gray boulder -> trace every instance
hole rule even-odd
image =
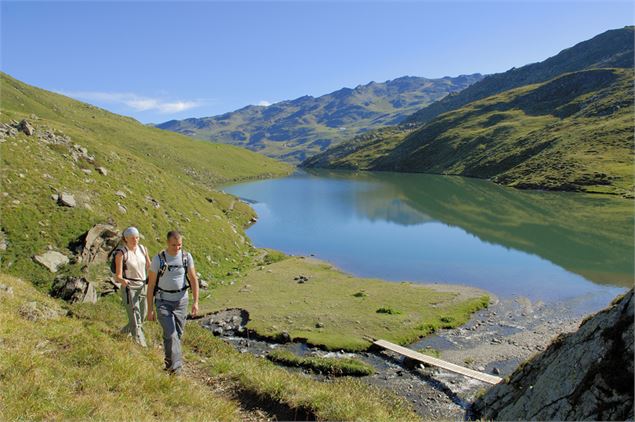
[[[96,303],[97,299],[97,293],[93,283],[88,282],[84,277],[64,276],[60,276],[55,278],[51,291],[51,295],[54,297],[60,298],[71,303]]]
[[[50,271],[54,273],[62,266],[69,264],[69,258],[61,253],[53,250],[49,250],[43,254],[34,256],[33,259],[37,262],[45,267]]]
[[[240,335],[245,332],[245,327],[249,320],[249,315],[246,310],[237,308],[230,308],[206,315],[201,318],[200,325],[212,332],[215,336],[226,335]]]
[[[476,417],[486,420],[633,420],[634,374],[634,315],[633,288],[628,293],[606,309],[585,320],[576,332],[562,335],[554,340],[547,349],[516,370],[507,382],[495,386],[473,404],[472,409]]]
[[[84,266],[92,263],[102,263],[107,261],[110,254],[117,245],[120,239],[119,235],[114,226],[109,224],[97,224],[90,229],[84,236],[83,241],[83,245],[80,256],[80,261]]]
[[[32,125],[25,119],[23,119],[19,124],[18,129],[24,133],[28,136],[32,136],[33,135],[35,131]]]
[[[58,203],[63,206],[71,207],[75,207],[76,206],[76,202],[74,196],[68,193],[64,192],[58,194]]]

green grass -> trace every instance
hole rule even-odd
[[[203,365],[210,374],[223,377],[239,384],[241,388],[257,394],[262,399],[281,402],[294,409],[308,409],[320,420],[371,420],[375,421],[418,420],[417,415],[412,410],[409,404],[389,391],[368,385],[356,378],[344,377],[324,382],[315,381],[305,375],[292,373],[277,366],[265,359],[261,359],[249,354],[239,354],[229,345],[211,336],[207,330],[192,323],[185,338],[185,344],[206,360]]]
[[[347,375],[352,376],[363,376],[372,375],[375,371],[373,367],[357,359],[349,358],[306,357],[300,357],[289,351],[276,349],[267,354],[267,358],[273,362],[287,366],[305,368],[318,373],[339,376]]]
[[[275,338],[285,331],[294,339],[301,339],[325,349],[358,351],[367,349],[370,344],[366,337],[382,338],[400,344],[408,344],[442,327],[453,327],[465,323],[472,312],[487,306],[489,298],[478,290],[458,287],[383,282],[379,280],[356,278],[336,270],[328,264],[316,260],[292,257],[277,263],[251,270],[236,284],[229,286],[220,286],[214,290],[210,298],[202,302],[201,307],[204,312],[233,307],[244,308],[250,313],[250,320],[247,327],[266,337]],[[310,278],[308,282],[298,283],[294,279],[300,273]],[[381,307],[393,310],[393,314],[377,313]],[[366,293],[361,298],[354,295],[362,290]]]
[[[0,291],[0,354],[0,416],[2,420],[44,419],[51,420],[166,420],[242,420],[240,404],[231,397],[214,393],[213,388],[246,393],[272,403],[280,403],[292,409],[307,410],[322,420],[410,420],[417,419],[408,404],[391,393],[348,378],[324,382],[309,379],[301,374],[293,374],[264,359],[240,353],[195,323],[188,322],[184,338],[185,363],[214,386],[210,391],[189,376],[171,377],[163,371],[160,328],[156,322],[144,324],[150,348],[139,348],[130,338],[118,333],[125,322],[125,312],[116,294],[101,300],[96,304],[65,305],[36,290],[30,283],[0,273],[0,283],[13,288],[12,297]],[[20,316],[19,308],[29,300],[63,312],[66,307],[70,315],[32,322]]]
[[[162,371],[162,352],[158,349],[140,349],[129,339],[116,333],[119,326],[123,325],[123,309],[120,304],[100,303],[101,311],[117,322],[115,326],[96,319],[61,317],[33,322],[22,317],[17,310],[26,302],[35,301],[41,306],[62,310],[58,302],[35,290],[29,283],[1,274],[0,283],[11,287],[15,293],[11,296],[0,292],[0,354],[0,420],[152,420],[163,419],[186,420],[240,420],[238,404],[225,397],[214,394],[186,378],[170,377]]]
[[[432,348],[428,346],[428,347],[421,349],[417,352],[436,358],[440,358],[441,357],[441,353],[439,350]]]

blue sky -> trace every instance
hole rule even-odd
[[[307,95],[319,96],[341,88],[409,75],[433,78],[472,73],[494,73],[542,60],[564,49],[607,30],[632,25],[635,20],[632,2],[588,1],[494,1],[490,2],[466,1],[382,1],[214,2],[208,1],[184,2],[1,1],[1,70],[29,84],[68,95],[144,122],[161,122],[176,118],[211,116],[234,110],[250,104],[266,104]]]

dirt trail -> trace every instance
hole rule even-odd
[[[181,376],[187,377],[215,396],[220,396],[235,402],[239,405],[239,420],[249,422],[308,420],[316,420],[313,416],[301,410],[293,409],[282,403],[260,397],[253,392],[245,390],[236,382],[229,378],[221,376],[211,376],[204,366],[206,359],[199,356],[193,352],[189,352]]]

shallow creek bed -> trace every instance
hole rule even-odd
[[[437,368],[411,364],[400,356],[390,352],[373,350],[353,353],[343,351],[327,351],[282,337],[276,341],[259,336],[248,328],[249,314],[244,309],[233,308],[206,315],[198,321],[203,326],[232,345],[242,353],[250,353],[265,358],[272,350],[285,350],[304,357],[321,357],[337,359],[354,358],[372,366],[375,370],[374,374],[358,378],[368,383],[391,390],[410,402],[418,414],[425,419],[462,419],[470,416],[470,403],[488,388],[488,384]],[[532,303],[526,298],[518,298],[493,301],[487,309],[476,312],[466,325],[453,329],[441,330],[408,346],[414,350],[429,353],[456,364],[503,377],[510,374],[520,362],[545,349],[549,342],[560,333],[576,330],[581,319],[575,315],[565,303],[546,305],[542,303]],[[286,367],[290,371],[301,373],[319,380],[325,380],[334,376],[296,367]]]

